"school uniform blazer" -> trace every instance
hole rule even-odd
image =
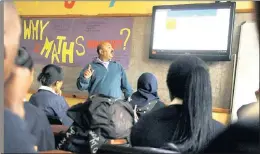
[[[19,117],[8,109],[6,107],[4,110],[4,153],[36,153],[35,148],[34,148],[36,145],[36,139],[29,131],[27,127],[26,122]]]
[[[55,142],[53,133],[47,117],[44,112],[33,105],[27,102],[24,103],[25,113],[25,120],[27,124],[27,126],[32,135],[36,138],[37,142],[36,143],[37,146],[39,151],[42,151],[55,150]]]
[[[57,117],[61,121],[63,125],[70,126],[73,122],[73,120],[67,116],[67,111],[69,108],[69,107],[64,97],[58,95],[50,91],[42,89],[39,89],[38,92],[32,95],[29,101],[30,103],[43,110],[47,116],[53,117]]]

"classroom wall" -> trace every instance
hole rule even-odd
[[[168,67],[171,61],[153,60],[148,59],[148,50],[150,34],[151,17],[134,17],[134,22],[132,35],[133,41],[130,64],[130,68],[127,72],[128,80],[135,90],[136,88],[136,82],[141,73],[146,72],[150,72],[155,74],[158,80],[159,86],[158,92],[161,99],[167,104],[169,101],[169,97],[166,82],[166,76]],[[147,1],[131,3],[123,2],[116,2],[114,6],[110,7],[109,5],[110,1],[104,2],[79,2],[78,0],[72,8],[65,8],[64,2],[41,2],[37,1],[33,2],[24,2],[16,2],[20,15],[66,15],[70,14],[77,15],[117,14],[136,14],[150,14],[152,6],[155,2],[147,2]],[[209,64],[212,86],[213,102],[221,102],[225,103],[227,108],[230,106],[231,102],[233,61],[230,62],[223,62],[207,63]],[[236,17],[236,23],[234,37],[233,53],[236,53],[238,45],[238,25],[244,21],[248,21],[252,20],[252,14],[248,13],[238,13]],[[223,123],[227,123],[229,120],[229,113],[222,113],[214,112],[213,117]],[[243,10],[252,10],[252,2],[237,2],[237,8]],[[83,99],[65,97],[70,106],[74,105],[80,102],[84,102]],[[157,5],[162,4],[183,3],[185,2],[156,2],[156,4]],[[31,94],[29,93],[27,98],[28,100]],[[187,1],[187,3],[191,3],[193,1]],[[138,9],[131,9],[134,7]],[[241,11],[245,12],[249,11]]]
[[[132,36],[133,37],[132,41],[133,47],[132,45],[131,55],[130,66],[127,72],[130,84],[136,89],[137,85],[136,81],[140,75],[144,72],[149,72],[154,73],[158,80],[159,97],[166,103],[170,102],[169,101],[169,97],[168,90],[166,84],[166,77],[169,65],[170,65],[171,61],[159,60],[153,60],[148,58],[149,50],[149,44],[151,21],[151,17],[135,17],[134,22]],[[208,62],[209,67],[212,86],[213,102],[219,102],[224,103],[227,108],[230,106],[231,102],[232,81],[233,75],[233,60],[226,62]],[[239,25],[244,21],[252,21],[252,14],[248,13],[240,13],[236,15],[235,28],[234,32],[233,53],[237,53],[239,30]]]
[[[172,61],[158,60],[154,60],[148,59],[150,31],[151,17],[134,17],[133,31],[132,34],[133,40],[130,61],[130,66],[127,71],[127,75],[130,83],[136,91],[138,77],[144,72],[149,72],[154,73],[158,80],[158,92],[161,99],[167,104],[169,103],[169,96],[166,84],[166,78],[168,67]],[[208,62],[209,67],[212,85],[213,102],[220,102],[225,103],[228,108],[231,103],[232,82],[233,74],[233,60],[229,62]],[[236,15],[233,45],[233,53],[236,54],[238,46],[239,30],[239,26],[242,22],[247,21],[253,21],[252,13],[238,13]],[[227,123],[230,117],[229,113],[223,113],[213,112],[213,118],[223,123]],[[79,102],[84,102],[84,99],[66,98],[70,106],[75,104]]]
[[[152,7],[158,5],[178,5],[182,4],[201,3],[211,3],[215,1],[201,1],[197,0],[191,1],[181,1],[175,0],[173,1],[169,0],[165,1],[161,0],[145,1],[140,0],[136,1],[118,1],[114,0],[98,1],[79,1],[75,0],[69,1],[43,1],[37,0],[35,1],[15,1],[18,10],[21,15],[89,15],[93,16],[100,15],[104,15],[108,16],[115,15],[139,15],[137,16],[144,15],[146,16],[152,13]],[[236,12],[251,12],[253,9],[253,5],[252,1],[236,1]],[[113,1],[115,2],[113,5]]]

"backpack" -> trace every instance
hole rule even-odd
[[[63,140],[60,141],[60,144],[58,144],[58,149],[65,150],[73,152],[77,152],[96,153],[97,149],[103,144],[105,144],[111,139],[125,139],[129,141],[129,137],[131,132],[131,128],[134,124],[134,112],[131,105],[127,101],[120,99],[116,99],[102,95],[92,95],[86,103],[79,104],[71,108],[68,112],[68,116],[72,118],[75,121],[66,134]]]

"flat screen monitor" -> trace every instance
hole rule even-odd
[[[220,3],[200,4],[172,5],[158,6],[153,6],[152,22],[150,46],[149,58],[154,59],[173,59],[179,56],[188,54],[197,56],[206,61],[227,61],[231,60],[232,37],[234,24],[235,12],[235,2],[218,2]]]

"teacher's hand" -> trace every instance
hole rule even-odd
[[[91,77],[94,71],[91,67],[91,65],[89,65],[88,68],[84,73],[84,77],[88,79],[89,78]]]

